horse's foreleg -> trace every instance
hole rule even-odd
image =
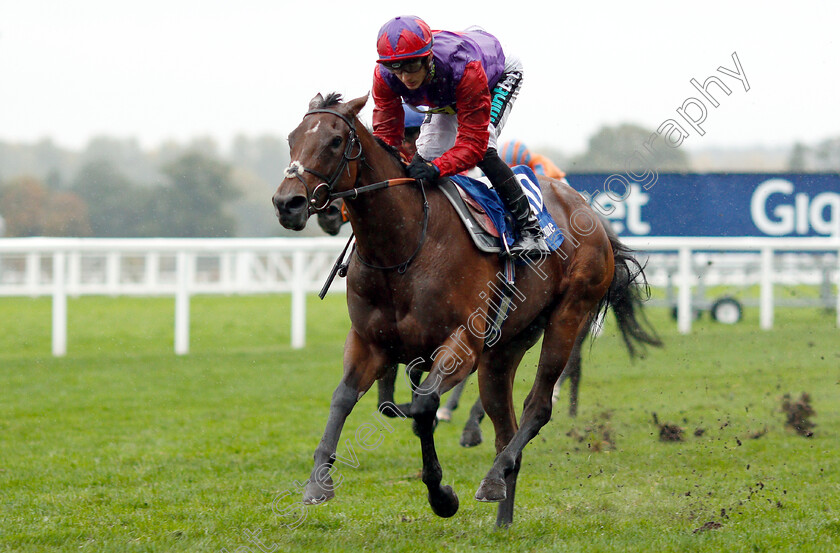
[[[371,346],[361,341],[356,333],[351,330],[345,347],[344,366],[344,374],[332,397],[327,424],[321,440],[314,454],[314,467],[304,489],[304,504],[315,504],[327,501],[335,496],[332,475],[337,446],[344,423],[357,402],[379,376],[385,365],[384,356]]]
[[[441,486],[442,471],[437,455],[433,436],[434,432],[436,413],[440,403],[440,396],[466,378],[472,371],[482,346],[481,341],[471,336],[465,337],[456,332],[436,351],[429,374],[415,391],[410,413],[414,419],[414,432],[420,438],[423,466],[422,479],[428,490],[428,499],[433,511],[440,517],[451,517],[457,512],[459,504],[457,496],[450,486]]]

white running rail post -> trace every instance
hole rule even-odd
[[[292,298],[291,345],[293,349],[299,349],[305,347],[306,311],[305,252],[301,250],[293,251],[292,262],[292,275],[291,292]]]
[[[189,304],[190,300],[189,295],[189,279],[190,273],[188,265],[190,260],[189,254],[184,251],[177,252],[176,271],[176,280],[177,284],[175,302],[175,355],[184,355],[189,353],[189,319],[190,311]]]
[[[52,354],[56,357],[61,357],[66,355],[67,347],[67,305],[66,282],[66,254],[63,252],[55,252],[52,259],[53,265],[53,286],[52,309]]]
[[[773,284],[773,249],[770,247],[761,248],[760,261],[761,265],[760,288],[760,328],[766,330],[772,329],[774,320],[774,312],[773,299],[774,295]]]
[[[683,334],[688,334],[691,330],[692,322],[691,287],[693,280],[692,265],[692,250],[687,247],[683,247],[678,250],[678,314],[677,312],[678,331]]]

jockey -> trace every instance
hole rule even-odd
[[[549,159],[543,155],[531,153],[525,144],[520,141],[508,141],[502,147],[500,151],[501,158],[510,166],[524,165],[530,167],[536,174],[545,176],[556,179],[562,179],[566,176],[565,172],[560,169]]]
[[[430,181],[453,175],[477,166],[484,172],[513,216],[518,236],[511,248],[512,255],[549,251],[536,220],[531,213],[528,201],[512,171],[500,158],[496,148],[498,136],[506,121],[522,81],[522,63],[517,57],[504,53],[498,39],[476,26],[461,32],[432,31],[422,19],[414,16],[400,16],[390,20],[380,28],[377,42],[378,62],[375,69],[372,93],[375,104],[373,115],[373,134],[388,144],[397,148],[403,140],[403,101],[411,106],[422,106],[426,116],[417,141],[417,151],[407,169],[409,177]]]

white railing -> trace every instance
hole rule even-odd
[[[681,333],[690,333],[693,316],[691,290],[698,282],[694,260],[695,255],[705,252],[758,252],[760,256],[759,283],[760,288],[759,311],[760,328],[765,329],[772,329],[774,314],[774,282],[782,276],[775,270],[774,261],[776,254],[784,252],[831,252],[834,256],[835,271],[833,279],[837,288],[840,288],[840,237],[773,238],[761,237],[633,237],[622,240],[630,247],[638,251],[657,252],[677,252],[678,268],[676,277],[678,293],[677,300],[677,320],[678,328]],[[836,322],[840,328],[840,290],[835,294]]]
[[[113,239],[23,238],[19,239],[0,239],[0,296],[36,296],[52,295],[52,351],[55,356],[66,354],[67,296],[92,295],[141,295],[146,296],[175,295],[175,353],[184,354],[189,352],[189,296],[196,294],[237,294],[292,293],[291,344],[298,349],[305,345],[306,293],[319,291],[338,253],[346,240],[326,238],[202,239]],[[336,279],[330,292],[344,292],[344,280]]]
[[[319,291],[347,239],[339,238],[174,239],[112,239],[23,238],[0,240],[0,296],[52,296],[52,353],[57,356],[65,355],[67,344],[67,296],[90,295],[175,295],[175,354],[184,354],[189,352],[189,300],[193,294],[236,294],[291,293],[292,347],[299,348],[305,345],[306,294]],[[675,284],[677,291],[677,323],[680,332],[690,333],[692,321],[692,288],[699,284],[696,260],[712,252],[751,252],[759,255],[760,325],[765,330],[773,327],[774,283],[784,277],[775,270],[774,258],[782,252],[826,252],[833,257],[833,283],[840,281],[840,238],[692,238],[634,237],[622,239],[631,248],[652,253],[648,273],[653,275],[666,269],[656,266],[655,260],[676,257]],[[330,292],[345,291],[345,280],[336,278]],[[840,294],[836,294],[837,324],[840,328]]]

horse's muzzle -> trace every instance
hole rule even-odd
[[[336,235],[340,232],[343,221],[341,210],[337,205],[332,204],[318,213],[318,222],[320,227],[329,235]]]
[[[309,215],[308,204],[305,196],[298,194],[291,195],[283,194],[278,190],[273,196],[272,201],[275,209],[275,213],[281,225],[288,229],[297,231],[302,230],[305,226]]]

